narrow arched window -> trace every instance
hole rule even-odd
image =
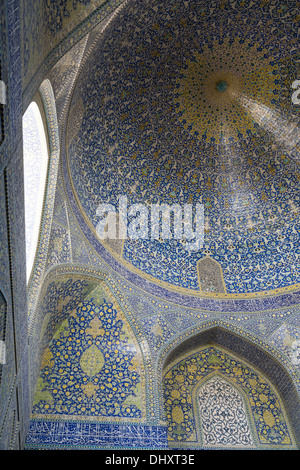
[[[197,266],[198,275],[200,291],[204,293],[215,294],[226,293],[226,290],[223,277],[222,269],[219,263],[210,257],[208,256],[203,258],[198,261]]]
[[[45,129],[42,117],[37,103],[33,101],[27,109],[23,117],[23,156],[24,180],[25,227],[26,243],[26,260],[27,282],[28,282],[32,269],[38,242],[44,199],[49,155],[48,146]]]

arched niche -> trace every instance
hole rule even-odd
[[[202,354],[205,349],[216,348],[217,355],[223,354],[227,361],[235,361],[239,363],[241,368],[248,368],[252,374],[256,374],[255,381],[263,381],[272,392],[275,401],[280,402],[281,410],[288,428],[291,441],[288,445],[292,448],[299,448],[299,406],[300,402],[298,393],[291,377],[283,365],[274,357],[262,347],[232,331],[222,326],[216,325],[203,330],[184,340],[173,347],[160,362],[159,369],[162,375],[162,388],[164,396],[161,397],[161,407],[164,409],[168,427],[170,419],[170,410],[166,410],[166,387],[165,380],[173,367],[185,367],[180,362],[195,354]],[[206,373],[193,384],[193,390],[200,385],[201,380],[207,380],[210,374],[214,373],[218,370],[219,374],[224,376],[225,380],[231,380],[234,375],[226,374],[223,360],[216,359],[219,364],[219,368],[208,368],[209,360],[203,363]],[[269,443],[260,440],[256,441],[258,448],[273,446]],[[199,448],[195,438],[191,448]],[[271,414],[269,414],[270,423],[273,423]],[[249,403],[253,400],[248,393]],[[176,442],[174,446],[180,447],[180,443]],[[266,421],[269,413],[265,413]],[[192,400],[192,394],[188,400]],[[197,407],[194,401],[193,407]]]
[[[200,291],[207,294],[226,294],[226,289],[224,281],[222,269],[220,264],[215,260],[209,256],[206,256],[198,261],[197,265],[197,269]]]
[[[41,309],[45,314],[41,329],[41,348],[40,369],[36,384],[32,410],[33,419],[78,420],[86,420],[96,422],[125,422],[136,423],[146,419],[145,372],[143,353],[129,322],[100,279],[88,278],[78,275],[77,279],[54,277],[44,292]]]
[[[32,398],[33,397],[37,379],[40,372],[41,363],[44,352],[55,332],[68,317],[71,311],[75,309],[94,288],[104,279],[101,273],[94,278],[88,275],[86,276],[82,275],[83,267],[69,266],[66,265],[62,267],[56,267],[49,271],[45,277],[39,293],[39,298],[35,310],[30,333],[30,346],[31,380],[30,385]]]
[[[34,324],[36,313],[36,308],[42,283],[42,279],[45,272],[47,256],[49,246],[57,183],[60,155],[60,142],[54,93],[50,81],[46,78],[39,87],[39,92],[35,95],[35,100],[38,106],[46,133],[49,153],[47,172],[44,191],[44,197],[38,202],[42,204],[41,213],[37,213],[39,220],[39,229],[35,239],[36,246],[32,253],[32,267],[27,270],[27,278],[28,284],[27,297],[28,313],[29,333],[34,328]]]

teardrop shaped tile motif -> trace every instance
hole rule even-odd
[[[80,359],[80,365],[85,374],[86,374],[90,377],[95,376],[103,368],[105,360],[103,355],[101,351],[94,345],[93,345],[88,348],[88,349],[84,351]]]

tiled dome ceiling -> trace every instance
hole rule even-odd
[[[223,295],[257,295],[288,290],[300,284],[299,247],[299,149],[300,131],[297,126],[299,109],[292,101],[292,83],[299,78],[299,62],[297,33],[299,21],[297,2],[265,1],[149,1],[142,2],[131,0],[111,23],[89,57],[77,81],[71,101],[66,141],[70,177],[80,212],[73,206],[79,217],[84,217],[94,237],[99,219],[95,211],[100,203],[112,203],[117,209],[119,195],[127,196],[128,204],[139,203],[191,204],[202,203],[205,209],[205,237],[203,249],[188,252],[181,240],[126,239],[121,254],[116,250],[111,253],[126,266],[146,278],[186,292],[200,292],[197,263],[206,256],[216,260],[222,270]]]

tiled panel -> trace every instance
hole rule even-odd
[[[91,244],[117,269],[128,270],[150,282],[191,295],[199,292],[197,262],[207,256],[220,263],[225,285],[210,297],[236,296],[254,299],[260,295],[276,295],[299,287],[300,273],[298,267],[299,193],[297,161],[299,156],[296,110],[291,110],[291,94],[287,91],[298,73],[296,1],[291,2],[283,15],[278,1],[254,2],[243,8],[232,2],[223,2],[219,8],[217,2],[190,1],[173,4],[160,1],[129,2],[111,23],[80,74],[71,101],[69,138],[64,158],[64,176],[71,179],[68,195],[75,213]],[[100,203],[109,202],[117,208],[119,195],[127,195],[129,205],[142,202],[147,210],[155,203],[175,204],[202,203],[205,208],[205,242],[202,249],[188,253],[182,240],[126,239],[122,257],[107,254],[96,236],[97,208]],[[214,84],[220,74],[227,76],[230,91],[215,90]],[[77,134],[72,134],[75,121]]]
[[[103,419],[138,420],[142,418],[145,398],[144,384],[142,379],[143,368],[137,345],[134,344],[125,328],[122,320],[113,306],[104,301],[100,304],[96,301],[97,291],[93,291],[86,300],[80,303],[58,327],[48,346],[44,350],[42,358],[41,370],[37,385],[32,413],[34,417],[45,416],[69,416],[74,419],[87,417],[99,420]]]
[[[50,421],[43,421],[33,420],[30,424],[29,432],[26,444],[26,449],[119,449],[167,449],[166,428],[162,426],[153,426],[138,424],[87,423],[78,422]]]
[[[200,11],[198,1],[178,2],[178,8],[173,8],[174,2],[146,1],[141,5],[133,0],[116,23],[111,24],[87,66],[73,98],[69,125],[75,126],[61,138],[70,147],[69,158],[62,152],[63,176],[58,172],[60,144],[54,106],[54,95],[47,84],[42,87],[55,159],[51,174],[45,217],[46,227],[37,265],[37,274],[30,302],[31,386],[35,385],[43,351],[41,375],[38,379],[27,448],[168,448],[167,429],[159,425],[164,416],[159,403],[161,388],[161,365],[171,352],[186,341],[192,346],[198,332],[217,327],[219,344],[243,356],[258,367],[262,363],[267,375],[282,387],[285,402],[295,415],[293,425],[296,430],[296,389],[299,385],[298,349],[300,292],[295,289],[299,274],[296,259],[298,255],[298,220],[294,212],[299,201],[297,172],[294,167],[294,152],[285,155],[259,134],[252,120],[240,119],[229,143],[234,157],[225,168],[213,139],[220,122],[220,113],[212,113],[207,103],[189,100],[195,91],[195,72],[204,65],[189,41],[189,28],[198,24],[198,14],[214,24],[212,38],[202,42],[202,51],[213,71],[219,59],[225,64],[227,50],[241,51],[266,68],[271,79],[267,87],[267,105],[276,104],[285,109],[290,78],[285,67],[294,74],[297,56],[294,36],[296,29],[294,1],[286,12],[278,2],[221,2],[221,14],[215,2],[204,2]],[[123,255],[107,251],[87,225],[86,214],[91,220],[100,197],[117,197],[121,188],[130,192],[131,201],[153,201],[152,194],[164,196],[170,203],[182,188],[182,202],[201,195],[210,220],[206,221],[206,245],[202,252],[187,257],[182,243],[127,242]],[[82,11],[83,2],[53,2],[44,8],[41,2],[25,1],[23,11],[26,34],[24,40],[25,102],[30,98],[48,69],[78,40],[121,2],[106,2],[102,10],[86,1],[88,19],[71,33],[74,15]],[[197,262],[207,256],[216,258],[221,265],[227,292],[209,296],[200,296]],[[69,56],[71,69],[66,69],[63,61],[51,72],[57,96],[62,128],[67,104],[61,95],[68,96],[75,76],[77,44]],[[116,390],[101,392],[99,376],[106,387],[113,375],[113,362],[123,358],[123,351],[115,352],[112,333],[128,339],[130,361],[117,370],[131,380],[131,394],[120,397],[125,381],[119,381]],[[286,422],[278,410],[275,426],[269,413],[262,416],[261,445],[278,446],[278,428],[285,434],[287,448],[292,445]],[[160,79],[147,97],[151,106],[145,108],[143,94],[164,49],[174,56],[179,47],[174,38],[179,31],[185,37],[181,44],[187,55],[177,62],[170,60],[167,67],[158,71]],[[248,75],[248,61],[237,53],[233,63],[241,68],[248,92],[254,93],[258,75]],[[274,26],[269,15],[276,17],[275,33],[278,37],[273,45],[266,34],[260,49],[256,47],[255,35],[260,33],[258,19],[267,31]],[[42,23],[50,36],[55,35],[54,48],[44,61],[45,50],[38,50],[42,39],[46,49],[50,45],[38,34]],[[208,356],[203,373],[219,370],[224,366]],[[79,339],[77,363],[68,364],[68,352]],[[240,384],[243,377],[231,369],[223,369],[223,373]],[[69,376],[75,367],[77,388],[60,373],[62,367]],[[257,414],[267,401],[253,393]],[[50,284],[41,284],[46,267],[54,275]],[[248,18],[245,41],[240,37],[244,14]],[[106,281],[93,296],[88,297],[101,276]],[[228,125],[241,118],[242,113],[232,110]],[[214,124],[205,134],[201,124],[211,118]],[[79,210],[73,187],[83,202],[85,214]],[[178,425],[182,417],[177,403],[173,414]],[[234,29],[236,39],[228,43],[229,23]],[[287,244],[273,234],[284,229]],[[135,21],[148,23],[143,36]],[[10,22],[14,16],[16,2],[10,0]],[[13,63],[18,44],[12,40],[11,48]],[[208,331],[200,345],[207,345],[212,336]],[[152,124],[161,138],[153,142]],[[259,375],[251,370],[252,380],[262,383]],[[238,221],[230,212],[228,205],[238,211]],[[287,220],[286,227],[279,223],[279,213]],[[237,200],[230,199],[231,188],[237,191]],[[37,310],[35,303],[40,287],[41,301]],[[105,322],[96,316],[106,309]],[[104,370],[106,353],[111,366]],[[227,40],[220,43],[222,27]],[[232,11],[238,20],[235,25],[231,20]],[[70,163],[73,181],[67,176]],[[185,115],[183,100],[190,108]],[[266,398],[274,406],[271,392]],[[276,93],[283,83],[284,94]],[[132,78],[140,85],[130,87]],[[95,317],[90,316],[93,308],[98,309]],[[55,191],[57,173],[60,185]],[[279,172],[275,175],[270,160]],[[103,397],[106,406],[98,407]],[[63,40],[55,47],[60,34]],[[248,183],[252,191],[244,191]],[[260,239],[264,229],[266,240]],[[132,27],[123,28],[124,21]],[[172,107],[172,119],[167,118]],[[198,161],[199,151],[204,160]],[[173,157],[165,158],[166,151]],[[246,243],[240,241],[245,234]]]
[[[292,431],[279,396],[266,378],[248,364],[233,356],[224,350],[213,347],[206,347],[185,356],[169,366],[165,372],[163,381],[166,417],[168,421],[168,440],[171,447],[191,448],[219,447],[231,448],[248,445],[257,448],[296,448]],[[252,429],[248,429],[248,438],[240,436],[237,441],[235,434],[230,437],[230,432],[227,425],[227,433],[221,433],[220,440],[215,439],[225,418],[228,414],[221,402],[226,399],[226,394],[222,393],[220,397],[213,400],[213,394],[209,397],[212,401],[214,408],[211,412],[216,420],[216,430],[213,424],[209,427],[208,423],[209,417],[205,422],[201,421],[201,414],[202,410],[197,395],[201,391],[200,384],[213,374],[221,378],[241,391],[246,401],[247,407],[243,406],[243,410],[247,413],[249,423]],[[236,423],[231,430],[235,432],[246,432],[244,421]],[[208,413],[208,404],[204,411]],[[207,440],[207,435],[211,435],[211,439]],[[242,414],[239,412],[239,420]]]

